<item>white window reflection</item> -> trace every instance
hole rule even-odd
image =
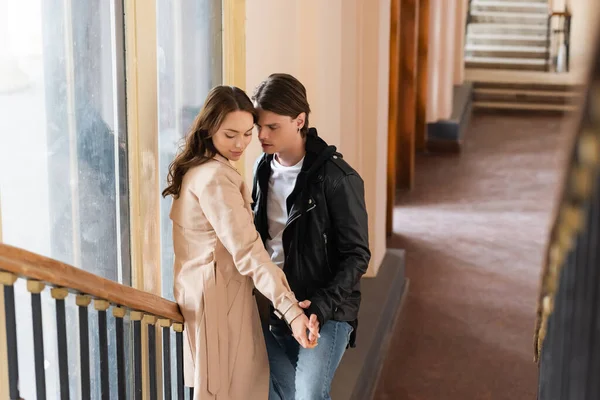
[[[116,0],[63,1],[59,0],[0,0],[0,191],[3,242],[71,264],[108,279],[130,284],[127,169],[125,124],[122,3]],[[22,398],[35,398],[33,351],[33,338],[31,334],[31,299],[22,282],[16,286],[17,323],[20,334],[18,338],[20,389]],[[58,369],[54,303],[47,288],[43,295],[44,338],[46,362],[46,385],[49,399],[59,398]],[[77,310],[70,299],[67,310],[71,397],[79,398],[79,375]],[[91,366],[93,398],[99,397],[98,336],[96,312],[90,311]],[[110,353],[114,358],[114,324],[109,323]]]
[[[165,188],[168,168],[176,153],[181,140],[187,132],[200,109],[206,96],[211,88],[222,83],[222,12],[220,0],[157,0],[157,31],[158,95],[159,153],[161,188]],[[173,253],[170,216],[171,198],[161,199],[161,239],[162,291],[163,297],[173,300]]]

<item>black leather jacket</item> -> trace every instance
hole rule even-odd
[[[370,258],[368,238],[368,221],[364,195],[364,184],[358,173],[345,162],[334,146],[330,146],[318,136],[316,129],[310,128],[306,141],[306,153],[302,169],[297,178],[295,187],[287,200],[288,221],[283,234],[283,245],[285,257],[284,270],[288,281],[298,300],[308,299],[312,303],[306,314],[317,314],[321,327],[327,320],[348,321],[354,328],[350,343],[351,348],[355,345],[358,312],[361,300],[360,279],[367,269]],[[264,243],[268,239],[267,198],[268,183],[270,176],[272,155],[263,154],[256,162],[252,196],[254,204],[255,225]]]

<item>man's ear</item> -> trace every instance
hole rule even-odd
[[[300,130],[304,127],[305,124],[306,114],[307,113],[303,112],[296,117],[296,121],[297,129]]]

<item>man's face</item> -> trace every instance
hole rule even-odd
[[[304,113],[301,113],[298,117],[294,119],[288,116],[279,115],[272,112],[263,110],[258,108],[258,137],[261,143],[263,151],[268,154],[283,153],[291,150],[296,146],[302,146],[302,141],[298,140],[301,135],[299,131],[304,125]]]

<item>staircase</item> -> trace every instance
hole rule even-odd
[[[545,71],[548,59],[547,44],[548,35],[547,30],[548,8],[547,0],[471,0],[469,19],[467,29],[465,52],[465,63],[467,68],[478,68],[541,71]]]
[[[466,69],[465,74],[465,79],[473,83],[473,107],[475,111],[523,111],[553,113],[562,113],[576,111],[582,100],[582,85],[565,75],[546,72],[537,72],[508,70]]]
[[[548,0],[470,0],[466,32],[465,53],[466,80],[473,83],[473,110],[518,111],[560,113],[575,111],[580,103],[582,86],[569,74],[550,72],[553,68],[549,51],[550,41],[548,27],[550,11]]]

